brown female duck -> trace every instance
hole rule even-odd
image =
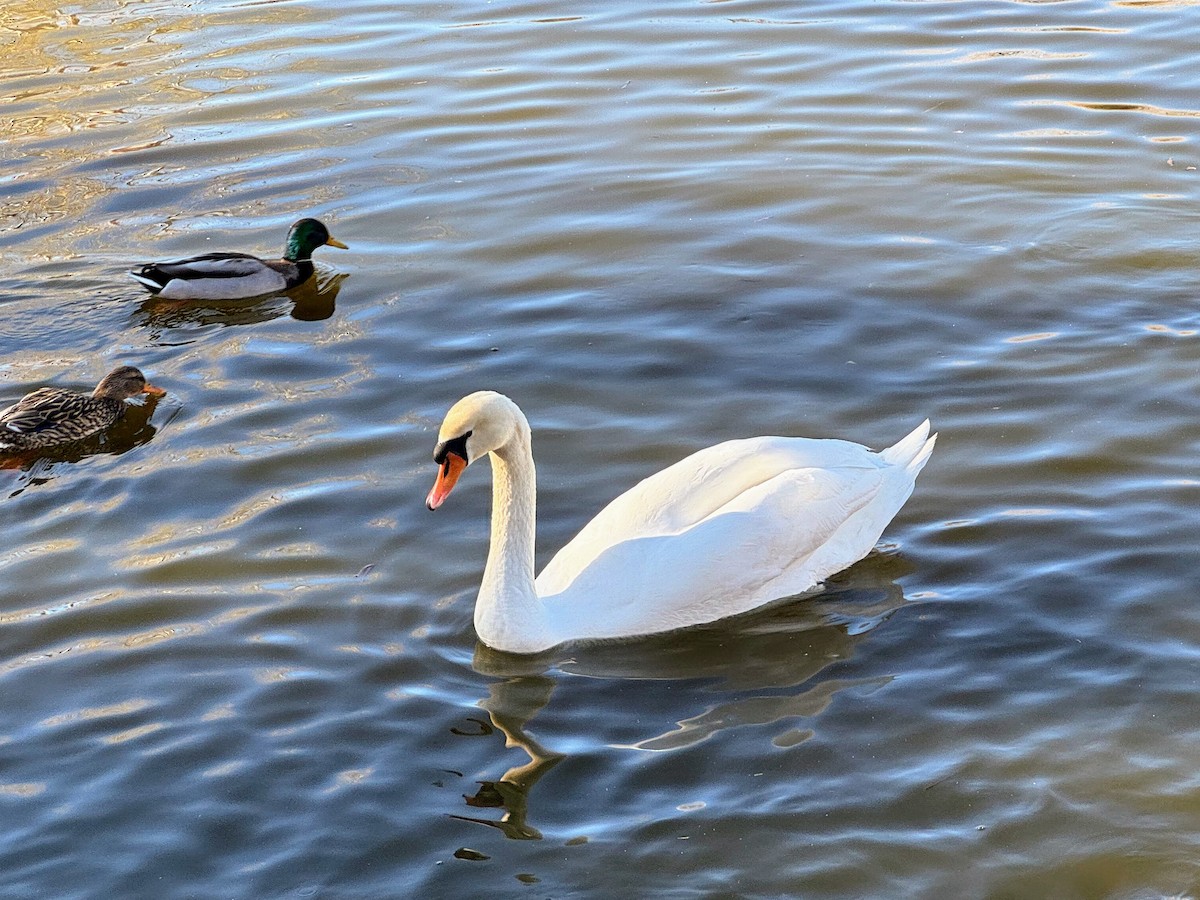
[[[102,379],[90,396],[73,391],[56,388],[39,388],[0,413],[0,451],[21,451],[38,450],[79,440],[110,426],[121,417],[125,409],[125,400],[141,394],[157,397],[165,395],[165,391],[148,383],[141,371],[131,366],[122,366],[112,371]]]

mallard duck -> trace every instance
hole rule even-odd
[[[39,388],[0,413],[0,450],[15,451],[39,450],[79,440],[110,426],[123,415],[126,399],[142,394],[158,397],[165,395],[166,391],[148,383],[140,370],[131,366],[122,366],[112,371],[101,380],[90,396],[69,390],[57,388]]]
[[[611,502],[534,577],[536,486],[529,423],[517,405],[502,394],[486,391],[464,397],[449,410],[440,428],[433,459],[440,469],[426,502],[430,509],[439,508],[469,464],[490,455],[493,475],[491,544],[473,614],[477,636],[489,647],[515,653],[541,652],[566,641],[632,637],[715,621],[809,589],[867,555],[909,495],[936,442],[927,420],[890,448],[876,453],[849,441],[767,437],[728,441],[699,451],[650,476]]]
[[[152,292],[165,299],[199,299],[222,300],[247,298],[289,290],[307,281],[315,270],[310,256],[314,250],[325,245],[348,250],[347,245],[333,238],[324,224],[316,219],[304,218],[292,225],[287,238],[283,259],[264,260],[245,253],[217,252],[171,262],[150,263],[128,273]]]

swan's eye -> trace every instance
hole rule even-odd
[[[459,457],[465,462],[470,462],[466,445],[474,431],[468,431],[462,435],[439,443],[435,448],[433,461],[444,468],[447,464],[447,456],[451,453]]]

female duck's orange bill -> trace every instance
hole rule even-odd
[[[461,457],[454,453],[447,453],[440,468],[434,485],[427,496],[426,505],[431,510],[435,510],[441,505],[452,490],[460,476],[467,466],[467,462]]]

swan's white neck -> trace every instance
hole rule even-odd
[[[534,574],[534,559],[536,516],[536,476],[529,430],[527,426],[515,429],[512,439],[490,453],[493,474],[493,503],[489,553],[474,611],[474,624],[478,636],[487,645],[510,652],[535,652],[553,646],[556,641],[551,638],[544,605],[537,595]]]

